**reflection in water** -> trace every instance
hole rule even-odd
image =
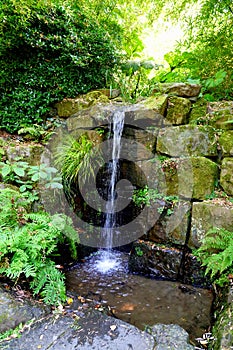
[[[171,324],[172,323],[177,324],[184,328],[190,335],[190,339],[194,340],[208,330],[210,323],[211,306],[213,298],[211,291],[186,285],[176,282],[164,281],[146,278],[142,276],[131,274],[127,272],[127,262],[128,258],[127,254],[120,253],[116,253],[116,261],[121,261],[121,264],[116,264],[115,268],[110,269],[107,273],[102,273],[98,271],[98,264],[101,260],[97,254],[87,259],[85,263],[81,263],[71,270],[66,273],[67,283],[68,290],[75,292],[83,297],[101,304],[110,306],[115,316],[143,330],[147,325],[151,326],[157,323]]]

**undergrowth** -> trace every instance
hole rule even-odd
[[[68,241],[73,257],[76,258],[75,241],[78,242],[78,234],[72,226],[71,219],[61,214],[50,215],[45,212],[31,213],[31,202],[25,194],[8,188],[0,191],[0,274],[9,278],[17,283],[22,276],[28,280],[34,295],[42,298],[45,303],[54,305],[58,305],[66,301],[66,291],[64,279],[64,275],[57,268],[54,260],[58,253],[57,245]]]

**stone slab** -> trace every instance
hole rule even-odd
[[[188,156],[217,156],[217,144],[215,135],[214,130],[210,127],[200,126],[186,125],[184,126],[177,126],[164,128],[160,130],[158,135],[157,142],[156,150],[161,153],[166,154],[173,157]]]
[[[201,241],[204,237],[208,230],[214,227],[223,228],[227,230],[232,231],[233,225],[233,205],[230,201],[228,204],[224,201],[214,201],[208,200],[210,201],[197,202],[193,203],[192,216],[191,227],[191,231],[190,238],[188,244],[190,248],[197,248],[201,246]]]

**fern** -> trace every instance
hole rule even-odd
[[[72,221],[64,215],[58,215],[50,216],[47,212],[31,213],[27,213],[26,209],[28,203],[24,195],[14,191],[6,189],[0,192],[0,269],[0,273],[17,282],[22,275],[26,277],[29,281],[34,294],[39,294],[46,303],[57,305],[65,301],[65,286],[63,274],[55,267],[55,263],[52,259],[55,254],[57,255],[57,248],[58,244],[66,240],[66,233],[69,241],[72,252],[77,253],[75,249],[75,244],[78,240],[77,233],[72,226]]]
[[[215,283],[222,286],[229,282],[228,275],[233,273],[233,232],[228,231],[222,228],[216,228],[216,227],[209,230],[206,235],[202,241],[202,246],[194,252],[197,257],[201,262],[203,266],[206,266],[206,274],[209,274]]]

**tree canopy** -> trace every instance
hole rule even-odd
[[[205,96],[210,99],[232,99],[233,85],[232,81],[233,55],[232,33],[233,21],[233,7],[230,0],[179,0],[175,1],[133,0],[94,0],[90,2],[83,0],[76,1],[66,0],[2,0],[0,6],[0,60],[1,64],[0,91],[1,96],[0,109],[0,121],[2,126],[9,131],[16,131],[19,127],[33,123],[42,123],[46,118],[53,103],[65,97],[72,97],[93,89],[109,86],[123,86],[126,82],[125,91],[131,90],[129,80],[135,80],[133,90],[139,87],[139,93],[147,93],[150,89],[144,88],[159,82],[172,81],[194,81],[202,83]],[[150,32],[160,15],[167,21],[180,22],[183,26],[185,35],[172,52],[167,52],[164,57],[170,67],[157,69],[153,78],[148,80],[148,64],[139,65],[144,47],[143,34],[146,28]]]

